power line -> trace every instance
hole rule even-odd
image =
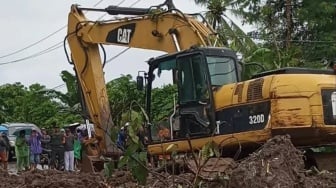
[[[0,63],[0,67],[2,65],[4,65],[10,64],[23,61],[29,59],[37,57],[50,52],[55,50],[61,47],[62,47],[62,42],[60,42],[58,43],[53,45],[43,50],[31,55],[27,56],[26,57],[14,60],[3,63]]]
[[[131,47],[129,47],[125,49],[120,52],[106,61],[106,63],[108,63],[119,57],[121,55],[128,51],[130,48]]]
[[[130,48],[131,47],[129,47],[125,49],[120,52],[104,62],[104,65],[114,60],[123,54],[127,52]],[[132,7],[141,1],[142,0],[138,0],[136,1],[132,4],[129,6]],[[102,16],[104,16],[108,13],[106,13]]]
[[[47,92],[52,90],[56,90],[61,88],[65,86],[65,84],[60,84],[56,86],[51,88],[51,89],[46,88],[38,90],[32,91],[34,93]]]
[[[65,84],[62,84],[58,85],[50,89],[51,90],[55,90],[61,88],[65,86]]]
[[[21,49],[15,51],[11,53],[1,56],[0,57],[0,58],[4,58],[10,56],[21,52],[38,44],[54,35],[65,28],[67,26],[65,26],[61,28],[52,33],[41,39]]]
[[[67,27],[67,25],[64,26],[58,29],[52,33],[33,43],[25,47],[10,53],[5,55],[0,56],[0,60],[2,58],[8,57],[21,52],[34,46],[42,42],[56,34]],[[95,4],[94,7],[95,7],[100,4],[100,3],[105,0],[101,0]]]
[[[48,47],[48,48],[38,52],[32,55],[26,56],[26,57],[14,60],[2,63],[0,63],[0,66],[19,62],[24,61],[28,59],[34,58],[50,52],[55,50],[61,48],[62,46],[63,41]],[[129,6],[131,7],[140,2],[142,0],[138,0],[131,5]],[[127,0],[123,0],[116,5],[117,6],[119,6]],[[104,14],[104,15],[98,18],[98,19],[102,19],[103,17],[107,15],[108,14]],[[100,0],[100,2],[96,3],[96,5],[103,1],[104,0]],[[42,41],[42,40],[43,39],[39,40]]]
[[[130,7],[132,7],[141,1],[142,0],[137,0],[137,1],[130,5]]]
[[[318,43],[327,44],[336,43],[336,41],[329,40],[313,40],[303,39],[301,40],[297,39],[293,39],[289,40],[277,38],[267,37],[258,36],[251,34],[253,35],[246,34],[248,35],[238,34],[232,34],[231,30],[230,32],[226,33],[224,33],[224,35],[229,36],[235,38],[246,39],[246,38],[258,40],[271,41],[280,42],[284,42],[288,41],[298,43]],[[229,29],[221,29],[224,30],[224,31]]]

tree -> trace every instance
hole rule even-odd
[[[65,82],[67,90],[67,93],[63,94],[59,94],[60,98],[67,106],[71,108],[79,105],[80,103],[80,96],[78,90],[78,86],[76,76],[65,70],[61,72],[61,77],[64,82]]]
[[[336,59],[336,34],[335,30],[336,20],[336,12],[335,1],[333,0],[316,1],[312,0],[304,0],[299,10],[299,14],[298,18],[303,26],[298,34],[297,39],[302,39],[308,41],[302,44],[302,55],[306,62],[306,63],[317,62],[321,62],[328,65],[333,62],[335,63]]]
[[[132,76],[128,74],[129,75],[122,75],[122,76],[107,83],[106,88],[107,86],[107,91],[111,108],[112,118],[114,124],[120,126],[125,123],[123,118],[123,114],[131,112],[129,111],[131,110],[139,111],[141,111],[134,106],[134,109],[130,109],[131,106],[130,106],[133,101],[135,101],[139,104],[145,105],[144,104],[144,93],[141,91],[137,90],[136,83],[133,79],[132,81]]]
[[[264,54],[260,54],[260,52],[265,51],[265,48],[261,46],[256,44],[254,40],[249,36],[234,22],[232,20],[228,14],[230,13],[238,18],[242,19],[245,14],[243,10],[238,8],[240,2],[235,0],[212,0],[208,1],[204,0],[195,0],[196,4],[207,6],[208,11],[206,12],[205,16],[207,20],[218,33],[218,46],[227,46],[234,50],[238,52],[242,55],[242,63],[247,64],[244,69],[243,76],[242,74],[243,79],[249,79],[253,75],[261,71],[259,66],[251,66],[247,63],[255,63],[256,59],[255,56],[260,57],[265,57]],[[265,56],[269,56],[269,51],[266,50],[268,52]]]
[[[257,49],[257,47],[254,41],[250,39],[250,37],[246,35],[244,31],[235,23],[232,20],[228,14],[229,12],[237,17],[241,17],[242,13],[239,9],[234,9],[235,5],[236,5],[236,1],[230,0],[195,0],[195,3],[202,6],[206,6],[208,10],[205,14],[205,17],[207,20],[218,33],[219,35],[219,41],[218,46],[228,46],[234,50],[239,52],[246,56],[250,54]]]
[[[25,90],[24,86],[20,83],[15,83],[13,84],[7,84],[0,86],[0,98],[1,102],[0,105],[1,113],[0,120],[1,122],[12,121],[12,118],[14,114],[15,108],[20,106],[20,100],[18,100],[16,99],[22,98],[25,94],[26,91]]]
[[[336,36],[334,31],[334,27],[336,18],[336,10],[333,5],[334,1],[330,0],[323,1],[307,0],[296,0],[276,1],[268,0],[264,1],[260,0],[237,0],[237,8],[241,11],[247,23],[257,26],[257,32],[252,33],[253,37],[262,41],[262,47],[269,49],[263,58],[267,67],[272,69],[290,66],[293,67],[323,67],[322,61],[326,64],[330,64],[335,58],[336,51],[335,46]],[[250,57],[250,60],[261,58],[254,53],[254,57]]]
[[[169,84],[163,86],[159,88],[154,88],[152,91],[151,112],[152,121],[157,122],[165,118],[169,117],[172,113],[174,109],[174,100],[177,101],[177,89],[176,85]]]
[[[65,107],[64,106],[57,97],[56,91],[47,89],[46,87],[39,84],[33,84],[27,88],[20,83],[13,84],[7,84],[0,86],[0,97],[2,102],[1,109],[1,122],[28,122],[33,123],[39,126],[44,127],[50,126],[52,122],[56,122],[62,124],[73,123],[70,121],[76,120],[78,121],[79,116],[68,114],[70,113],[65,113],[61,110]]]

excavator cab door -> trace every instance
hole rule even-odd
[[[206,136],[212,134],[214,130],[214,106],[209,73],[208,68],[206,63],[206,59],[202,51],[191,53],[182,53],[176,57],[177,73],[178,83],[177,81],[179,98],[178,101],[178,114],[180,118],[180,125],[179,138],[192,137],[197,137]]]

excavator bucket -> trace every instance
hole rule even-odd
[[[82,164],[81,171],[84,172],[92,172],[96,173],[97,172],[101,172],[104,168],[104,161],[99,158],[100,157],[92,156],[88,156],[87,154],[83,154],[82,160]]]
[[[81,171],[84,172],[99,172],[103,170],[104,168],[104,161],[100,159],[98,151],[100,151],[97,149],[99,149],[97,145],[93,144],[87,144],[86,147],[84,147],[82,154],[82,164]]]
[[[100,156],[99,147],[98,145],[92,143],[87,145],[86,146],[83,151],[82,156],[81,172],[89,172],[98,173],[104,170],[104,166],[105,162],[109,162],[112,161],[117,162],[122,153],[118,148],[114,147],[113,150],[107,153],[103,156]]]

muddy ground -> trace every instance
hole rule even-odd
[[[0,170],[0,187],[37,188],[60,188],[64,187],[71,188],[93,187],[97,188],[118,187],[125,187],[129,188],[136,187],[203,187],[223,187],[225,188],[230,187],[234,188],[238,187],[257,188],[289,187],[290,188],[336,187],[336,174],[325,172],[306,170],[304,168],[303,154],[293,146],[288,137],[284,136],[277,136],[269,141],[258,150],[245,159],[234,165],[227,165],[228,168],[226,172],[219,173],[214,177],[208,178],[203,175],[196,179],[194,174],[187,171],[178,175],[174,175],[162,172],[160,173],[153,172],[148,176],[146,186],[139,186],[136,182],[129,171],[117,171],[113,173],[112,177],[106,178],[99,174],[87,174],[78,172],[72,173],[61,172],[52,170],[37,170],[33,172],[27,172],[20,175],[10,174]]]

